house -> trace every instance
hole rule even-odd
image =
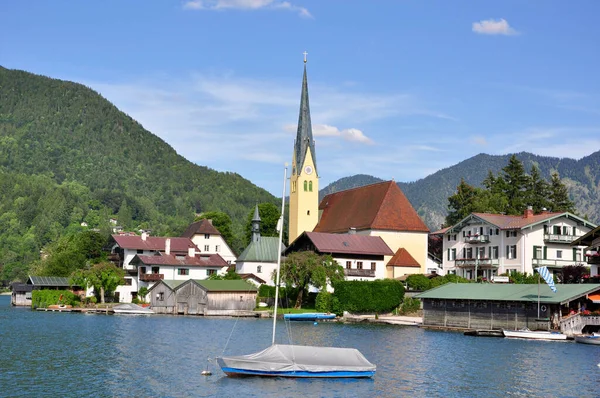
[[[253,285],[242,280],[199,280],[190,279],[186,280],[161,280],[150,288],[149,293],[152,309],[157,313],[192,315],[243,315],[254,310],[256,304],[257,288]]]
[[[280,241],[278,237],[263,237],[260,233],[260,218],[258,210],[258,206],[256,206],[252,221],[252,235],[250,243],[238,257],[235,266],[236,273],[241,274],[252,274],[265,281],[272,286],[274,285],[272,276],[277,267],[277,263],[279,255],[279,247],[284,252],[286,248]]]
[[[366,280],[383,279],[386,275],[386,269],[385,256],[393,256],[394,252],[386,244],[381,237],[355,234],[336,234],[316,232],[304,232],[285,250],[284,255],[300,251],[313,251],[320,255],[330,255],[342,266],[347,280]]]
[[[15,306],[32,306],[32,290],[68,290],[77,295],[84,294],[85,291],[76,286],[71,286],[69,282],[69,278],[62,277],[42,276],[29,276],[27,282],[23,284],[12,284],[11,304]]]
[[[203,219],[191,224],[182,235],[183,238],[188,238],[205,254],[218,254],[229,264],[234,264],[236,260],[236,255],[229,246],[218,229],[214,227],[211,219]]]
[[[144,281],[140,282],[137,265],[131,264],[131,262],[136,255],[153,255],[157,253],[166,253],[176,255],[184,256],[188,255],[190,249],[194,249],[195,253],[200,252],[195,244],[188,238],[177,238],[153,237],[144,232],[140,235],[128,234],[118,234],[112,235],[109,244],[110,253],[109,258],[116,266],[124,269],[126,273],[125,278],[125,284],[117,287],[114,299],[117,302],[131,302],[132,299],[137,297],[137,293],[140,287],[147,286],[147,282],[156,282],[154,281]]]
[[[444,273],[454,273],[468,279],[479,277],[490,280],[496,275],[517,271],[532,274],[535,267],[546,266],[552,271],[559,271],[562,267],[583,262],[583,246],[572,247],[571,243],[591,230],[595,225],[573,214],[566,212],[552,212],[544,211],[539,214],[534,214],[532,208],[528,207],[521,216],[486,213],[472,213],[444,232],[444,248],[443,269]]]
[[[449,283],[416,295],[423,302],[423,326],[430,327],[492,330],[493,329],[519,329],[523,328],[548,330],[560,328],[564,332],[570,328],[569,316],[573,312],[578,312],[584,304],[588,308],[594,304],[590,298],[600,293],[600,284],[568,284],[559,286],[554,294],[546,284],[541,285],[530,284]],[[590,317],[589,322],[596,323],[596,317]],[[580,323],[584,324],[588,321],[583,316]],[[538,313],[538,290],[540,304]]]
[[[584,235],[574,240],[571,244],[573,246],[585,246],[586,248],[585,256],[587,264],[590,268],[590,277],[595,278],[600,278],[600,225]]]
[[[352,230],[358,235],[379,236],[398,257],[391,263],[392,256],[385,256],[386,278],[395,278],[406,274],[425,273],[427,265],[428,241],[429,230],[398,186],[393,180],[338,192],[325,196],[321,201],[319,207],[319,221],[313,232],[335,233],[342,234]],[[406,251],[414,261],[397,261],[399,257],[407,260]],[[403,253],[399,253],[400,249],[404,249]]]
[[[163,279],[177,280],[200,279],[206,279],[214,274],[225,274],[227,270],[228,266],[227,262],[218,254],[195,253],[195,248],[189,248],[187,255],[164,252],[158,252],[152,255],[136,255],[129,264],[138,268],[139,287],[148,287],[157,281]]]

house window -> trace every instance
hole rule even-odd
[[[210,239],[210,234],[205,234],[204,237],[206,239]]]
[[[485,247],[481,247],[476,249],[476,257],[479,259],[485,258]]]
[[[152,274],[158,274],[159,272],[159,267],[152,267]]]
[[[506,246],[506,250],[507,258],[510,259],[516,259],[517,250],[517,246],[515,245],[509,245],[511,246]]]
[[[536,259],[541,259],[543,255],[542,248],[541,246],[534,246],[533,258]]]
[[[138,254],[143,254],[144,250],[142,249],[137,249],[136,252]]]
[[[296,191],[296,181],[293,181],[292,184],[292,193],[295,193]]]
[[[572,235],[575,236],[577,235],[576,227],[574,225],[572,228]]]
[[[371,270],[374,271],[376,270],[376,262],[371,262]]]
[[[362,271],[363,267],[363,262],[361,261],[357,261],[357,269],[361,269]]]
[[[308,189],[307,186],[308,188],[308,182],[306,181],[305,180],[303,184],[305,193]]]
[[[447,237],[448,239],[446,240],[451,241],[451,235],[448,235]]]
[[[466,231],[464,230],[462,231],[463,237],[466,237]]]
[[[351,269],[351,261],[346,261],[346,269]]]
[[[456,241],[457,240],[457,236],[455,233],[453,236],[453,240]]]
[[[313,182],[311,181],[309,181],[309,192],[312,192],[313,190]]]
[[[207,270],[207,275],[210,276],[216,274],[216,270],[212,269],[208,269],[210,270]]]
[[[558,259],[562,259],[562,250],[557,250],[556,253],[556,258]]]
[[[189,269],[183,268],[178,268],[178,275],[189,275]]]
[[[561,229],[560,226],[554,226],[553,229],[553,234],[558,235],[562,234],[561,233]]]
[[[473,257],[473,249],[469,247],[470,248],[466,248],[465,253],[465,258],[470,259],[474,258]]]
[[[262,267],[263,266],[259,265],[257,267],[257,273],[262,273]]]
[[[454,261],[456,258],[456,249],[454,248],[452,249],[448,249],[447,255],[448,259],[448,261]]]
[[[495,233],[495,235],[499,235],[499,230],[500,229],[496,228]]]
[[[218,252],[220,251],[220,246],[218,245],[215,246],[215,251]]]
[[[160,301],[164,301],[164,292],[161,292],[157,293],[157,300]]]
[[[204,251],[207,252],[209,251],[209,245],[204,245]]]
[[[132,279],[130,278],[124,278],[124,285],[127,286],[132,286]]]
[[[498,259],[499,257],[499,247],[497,246],[495,246],[491,248],[491,256],[489,256],[493,259]]]
[[[563,226],[563,235],[568,235],[568,226]]]

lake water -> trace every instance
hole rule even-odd
[[[0,397],[37,396],[86,397],[197,397],[208,396],[231,397],[452,397],[600,397],[600,346],[589,346],[568,342],[541,342],[464,336],[460,333],[429,331],[413,327],[353,324],[320,323],[316,326],[309,322],[294,323],[290,330],[279,322],[277,342],[287,343],[290,334],[294,343],[330,346],[346,346],[358,348],[378,368],[374,379],[345,380],[226,378],[212,359],[220,354],[245,354],[258,351],[270,345],[272,324],[269,320],[164,316],[91,315],[32,311],[28,309],[10,307],[10,296],[0,296]],[[199,375],[207,366],[214,374],[208,377]]]

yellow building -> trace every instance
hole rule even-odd
[[[298,126],[292,159],[292,170],[290,180],[289,219],[289,242],[292,242],[305,231],[312,231],[318,222],[318,199],[319,187],[315,148],[311,123],[306,68],[306,58],[305,60]]]

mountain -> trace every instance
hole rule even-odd
[[[444,220],[447,213],[448,197],[455,193],[457,185],[463,177],[468,184],[480,187],[487,174],[491,171],[496,174],[507,165],[511,155],[494,155],[480,154],[414,182],[398,184],[419,214],[432,231],[439,229]],[[549,182],[552,172],[557,172],[568,188],[570,197],[574,201],[579,214],[588,217],[590,221],[600,224],[600,150],[579,160],[572,159],[540,156],[525,152],[515,154],[524,165],[526,172],[530,171],[533,165],[538,167],[543,177]],[[358,175],[341,179],[323,188],[321,192],[331,193],[344,188],[364,185],[380,180],[375,177],[362,175]]]
[[[164,141],[151,133],[92,89],[79,84],[0,67],[0,190],[0,266],[26,260],[25,251],[38,253],[43,245],[54,239],[68,227],[85,222],[97,228],[104,217],[118,215],[119,223],[127,229],[142,227],[152,228],[154,233],[179,233],[194,219],[194,214],[209,211],[223,211],[232,218],[234,233],[243,237],[243,226],[247,215],[257,202],[278,202],[271,194],[235,173],[223,173],[189,162]],[[22,237],[31,234],[31,243],[22,249]]]

